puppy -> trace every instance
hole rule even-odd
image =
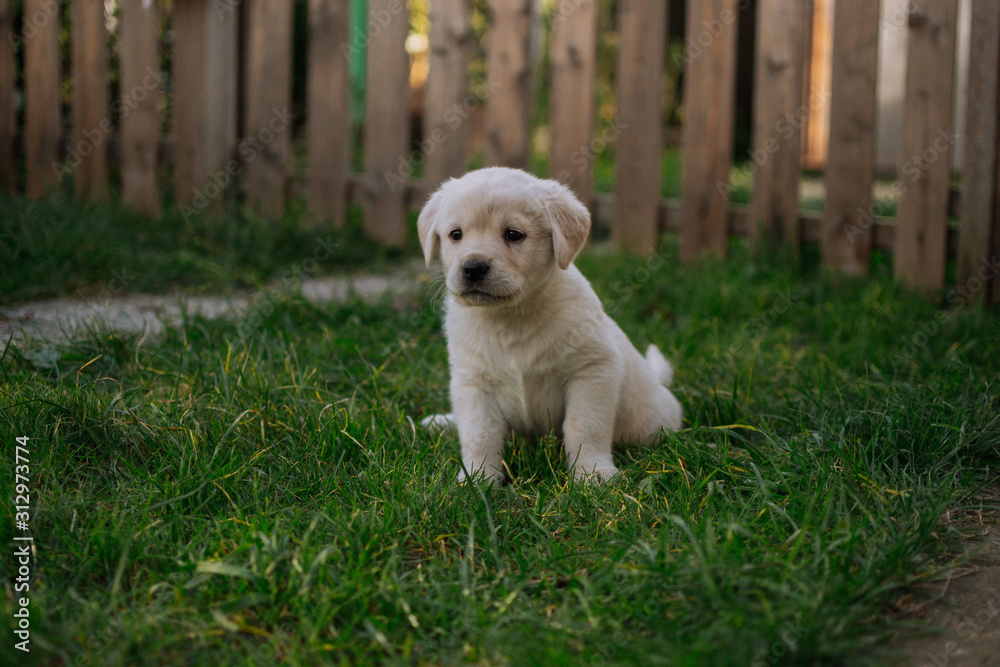
[[[451,375],[450,391],[453,413],[424,418],[423,426],[434,429],[458,428],[464,469],[458,478],[480,475],[496,486],[503,478],[502,448],[513,431],[533,438],[556,431],[564,441],[568,464],[577,479],[603,481],[617,474],[612,457],[612,442],[649,444],[657,441],[661,429],[676,431],[682,426],[682,406],[667,388],[672,380],[672,367],[655,346],[650,346],[644,359],[602,307],[600,300],[572,261],[586,243],[591,225],[588,211],[565,186],[514,169],[489,167],[446,182],[427,202],[418,219],[419,238],[428,268],[439,249],[446,274],[447,297],[445,323]]]

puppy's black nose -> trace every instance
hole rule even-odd
[[[466,262],[462,266],[463,274],[466,279],[471,282],[478,282],[486,276],[490,269],[490,265],[484,261],[478,260],[471,260]]]

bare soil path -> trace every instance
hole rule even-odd
[[[193,296],[187,295],[124,294],[104,298],[79,299],[68,297],[0,307],[0,355],[8,344],[30,338],[56,343],[69,340],[78,330],[95,327],[143,335],[158,335],[166,326],[180,323],[185,316],[201,316],[211,319],[223,316],[244,314],[262,299],[288,290],[290,286],[278,284],[262,290],[242,290],[224,295]],[[401,295],[427,289],[428,274],[421,264],[408,263],[391,274],[364,274],[307,279],[300,282],[302,296],[313,303],[342,302],[353,296],[375,300],[388,293]]]
[[[910,667],[1000,667],[1000,511],[994,509],[966,512],[961,519],[964,527],[976,536],[965,545],[973,555],[967,566],[949,574],[945,579],[920,587],[904,607],[904,617],[928,626],[927,635],[898,641],[888,649],[897,658],[888,664]],[[980,497],[981,506],[996,508],[1000,503],[1000,487]]]

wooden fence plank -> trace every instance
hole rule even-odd
[[[25,62],[25,139],[27,195],[34,198],[43,197],[59,183],[62,132],[61,121],[61,66],[59,48],[60,19],[59,4],[48,0],[24,0],[24,22],[22,30]]]
[[[207,54],[206,23],[206,4],[200,0],[174,0],[172,22],[174,34],[172,61],[174,83],[172,101],[174,121],[173,132],[174,183],[177,202],[185,207],[203,208],[207,203],[199,194],[207,179],[206,113],[207,83],[205,72]]]
[[[121,159],[123,200],[140,212],[151,217],[159,216],[158,151],[161,123],[159,107],[161,75],[159,69],[159,20],[156,2],[145,8],[143,0],[120,0],[121,23],[118,48],[121,67],[121,97],[115,102],[120,114],[122,141]]]
[[[205,102],[205,157],[209,183],[216,185],[220,191],[228,187],[235,175],[238,121],[239,35],[239,14],[237,8],[221,4],[210,3],[206,17],[206,59],[204,66],[206,83]]]
[[[335,226],[342,226],[346,218],[346,193],[349,174],[350,132],[349,104],[350,98],[347,54],[342,51],[342,45],[348,44],[350,0],[309,0],[309,39],[307,132],[309,143],[308,198],[310,217],[313,221],[331,220]]]
[[[755,166],[753,193],[754,238],[761,234],[771,244],[783,246],[798,252],[799,189],[802,165],[803,124],[809,111],[803,103],[808,37],[811,30],[812,13],[801,0],[760,0],[758,7],[756,76],[754,107],[754,149],[751,157]]]
[[[527,168],[530,157],[530,114],[532,99],[531,35],[535,4],[533,0],[490,0],[491,21],[487,46],[487,76],[493,89],[486,106],[486,161],[487,165]]]
[[[174,106],[174,155],[176,196],[184,211],[204,209],[209,206],[220,207],[223,194],[237,170],[233,154],[236,144],[237,112],[238,43],[237,34],[239,16],[235,8],[192,0],[177,0],[174,5],[173,20],[175,37],[173,59],[175,85]]]
[[[825,183],[827,190],[824,231],[821,250],[824,266],[852,274],[867,274],[870,262],[872,207],[872,194],[875,166],[875,132],[877,101],[877,76],[880,3],[869,0],[838,0],[834,14],[833,60],[830,141]]]
[[[293,3],[275,2],[267,0],[247,0],[243,9],[248,12],[245,59],[246,63],[246,78],[244,110],[246,136],[241,145],[241,153],[245,153],[244,190],[248,200],[267,216],[278,217],[284,212],[287,179],[290,156],[291,120],[291,87]]]
[[[896,275],[912,285],[935,290],[944,286],[953,135],[954,76],[956,53],[958,0],[933,0],[921,5],[912,5],[909,17],[908,60],[903,114],[902,151],[903,160],[899,172],[901,186],[898,209],[899,227],[897,231],[894,264]]]
[[[433,0],[430,9],[430,64],[424,99],[424,140],[430,150],[423,150],[426,158],[424,188],[428,196],[446,179],[462,175],[467,167],[472,108],[481,101],[470,96],[468,73],[469,62],[472,54],[471,0]]]
[[[409,156],[408,144],[409,138],[407,113],[408,75],[408,58],[404,47],[409,27],[409,15],[404,0],[370,0],[368,25],[382,25],[381,30],[369,34],[366,99],[365,157],[366,163],[366,205],[364,225],[368,233],[377,240],[401,246],[406,236],[404,199],[405,185],[398,180],[400,163],[406,164]]]
[[[13,0],[0,0],[0,188],[8,192],[14,192],[17,186],[16,153],[16,107],[15,74],[16,70],[14,40],[9,37],[14,35],[14,13]]]
[[[729,174],[732,163],[735,97],[737,13],[735,0],[705,0],[689,4],[686,44],[684,99],[685,120],[683,134],[684,154],[683,195],[685,211],[679,237],[680,258],[691,259],[707,251],[717,257],[725,256],[727,243],[726,220],[728,201]]]
[[[1000,139],[997,110],[1000,106],[1000,15],[993,0],[973,0],[966,133],[966,146],[958,254],[956,265],[956,277],[959,285],[967,285],[976,278],[995,243],[1000,241],[1000,230],[998,226],[998,146]],[[1000,277],[996,275],[984,289],[996,299],[1000,294],[996,282]]]
[[[591,144],[594,139],[596,65],[597,61],[597,0],[566,0],[555,3],[551,37],[551,92],[550,96],[551,118],[551,176],[571,188],[585,206],[590,207],[594,156]]]
[[[661,0],[623,0],[619,5],[619,46],[617,66],[617,85],[618,122],[621,133],[616,144],[617,163],[615,216],[612,228],[613,242],[636,253],[648,254],[655,251],[657,242],[662,146],[662,82],[664,66],[664,37],[667,33],[666,3]]]
[[[108,83],[107,31],[105,20],[104,3],[91,0],[72,0],[72,20],[73,132],[67,162],[71,166],[76,194],[80,196],[102,198],[107,194],[107,146],[113,127],[108,105]]]

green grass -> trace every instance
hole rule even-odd
[[[45,664],[455,664],[669,664],[674,665],[877,664],[879,643],[900,629],[886,611],[908,586],[932,577],[948,564],[959,531],[942,517],[992,476],[1000,454],[997,313],[939,309],[880,275],[869,281],[823,276],[737,249],[728,263],[679,266],[670,242],[653,260],[593,253],[578,262],[635,344],[658,343],[676,364],[676,391],[686,410],[686,429],[652,448],[618,453],[619,482],[592,488],[571,481],[555,439],[510,444],[508,459],[515,481],[496,491],[456,484],[458,440],[424,433],[415,422],[447,406],[446,348],[429,284],[418,299],[314,307],[295,295],[278,297],[260,325],[193,318],[153,342],[96,330],[58,348],[27,344],[8,350],[0,362],[0,442],[10,471],[16,436],[30,436],[32,527],[36,550],[30,594],[33,655]],[[3,503],[0,539],[13,545],[13,504]],[[9,635],[0,647],[3,664],[22,664]],[[4,618],[13,614],[12,582],[5,576]],[[0,484],[3,499],[14,498],[12,474]]]
[[[121,203],[97,203],[61,198],[33,201],[22,197],[0,196],[0,305],[68,294],[82,296],[170,290],[208,292],[245,287],[276,281],[289,270],[310,277],[356,268],[385,268],[401,256],[400,252],[382,249],[366,241],[360,229],[360,211],[352,208],[345,228],[336,230],[311,226],[302,205],[292,207],[280,220],[266,220],[247,208],[232,206],[221,215],[213,210],[186,217],[180,208],[167,205],[161,220],[150,221]]]

